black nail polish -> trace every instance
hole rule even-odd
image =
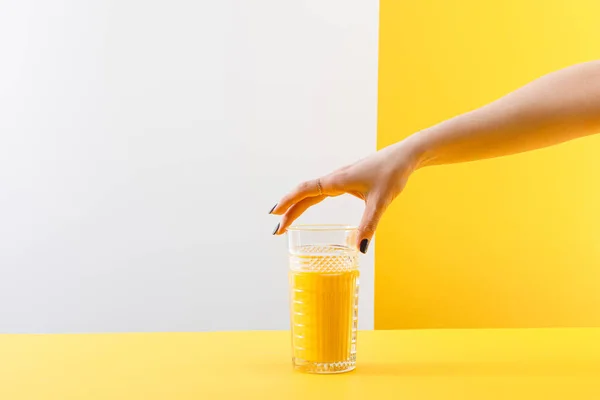
[[[274,235],[278,232],[280,225],[280,223],[278,223],[272,234]]]
[[[360,251],[364,254],[366,254],[367,250],[368,250],[369,240],[367,239],[363,239],[360,244]]]
[[[277,206],[279,204],[275,204],[269,212],[269,214],[271,214]]]

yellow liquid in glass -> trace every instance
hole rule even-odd
[[[354,266],[349,266],[353,269],[330,272],[310,271],[290,271],[291,297],[291,316],[293,351],[295,365],[318,365],[319,372],[342,372],[353,368],[354,364],[357,322],[357,295],[359,270]],[[343,363],[336,365],[330,364]]]

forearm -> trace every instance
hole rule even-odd
[[[454,163],[502,156],[545,147],[580,137],[600,132],[600,60],[570,67],[547,75],[486,106],[459,116],[417,133],[405,140],[419,152],[418,166]]]

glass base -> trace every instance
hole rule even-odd
[[[355,357],[351,357],[349,360],[337,362],[329,363],[324,363],[312,362],[295,358],[292,359],[295,370],[306,373],[321,374],[336,374],[348,372],[354,370],[356,366]]]

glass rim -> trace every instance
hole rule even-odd
[[[344,224],[299,224],[297,225],[293,225],[287,228],[287,231],[314,231],[318,232],[329,231],[351,231],[359,229],[355,226]]]

